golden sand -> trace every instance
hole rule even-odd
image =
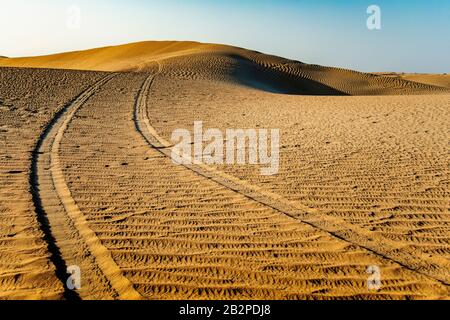
[[[376,299],[444,299],[449,297],[450,241],[448,145],[449,101],[448,75],[377,75],[307,64],[229,46],[186,42],[146,42],[35,58],[0,58],[0,175],[0,299],[318,299],[355,298]],[[194,121],[202,120],[208,128],[280,128],[280,174],[261,177],[258,165],[175,165],[170,158],[170,134],[177,128],[191,129]],[[65,288],[66,268],[75,265],[81,267],[81,289],[75,292]],[[382,286],[376,291],[367,286],[369,266],[380,267]]]

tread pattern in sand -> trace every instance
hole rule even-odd
[[[241,128],[253,127],[266,128],[280,128],[282,133],[281,160],[280,173],[272,178],[261,177],[257,166],[218,166],[219,170],[248,181],[273,195],[281,195],[292,204],[304,203],[304,212],[319,212],[319,221],[334,220],[352,224],[366,237],[383,240],[379,248],[392,252],[388,255],[395,259],[410,260],[409,268],[420,270],[448,285],[449,256],[448,219],[448,183],[445,156],[445,120],[448,116],[448,96],[396,97],[288,97],[280,95],[271,95],[250,90],[236,89],[228,85],[197,80],[185,81],[175,81],[161,77],[154,90],[153,111],[148,113],[158,130],[167,138],[175,128],[191,128],[194,121],[203,120],[205,127],[224,129],[228,127]],[[163,88],[173,93],[166,94]],[[227,113],[220,112],[226,107]]]
[[[384,297],[396,298],[429,296],[436,297],[445,295],[445,291],[440,284],[390,261],[291,218],[182,167],[176,166],[165,156],[149,146],[136,129],[133,121],[135,101],[147,101],[145,91],[140,89],[147,76],[143,74],[121,74],[88,101],[85,107],[81,108],[65,133],[61,148],[61,161],[65,177],[73,197],[89,224],[127,278],[144,297],[152,299],[250,299],[305,298],[320,299],[365,297],[374,299]],[[367,276],[366,269],[370,264],[382,267],[386,286],[379,292],[369,292],[366,286]]]
[[[209,166],[198,163],[184,166],[197,173],[245,196],[281,212],[291,217],[302,221],[342,239],[371,251],[412,270],[423,274],[446,285],[450,285],[450,280],[448,270],[450,270],[450,262],[424,254],[420,255],[418,251],[400,247],[395,242],[380,236],[368,230],[349,223],[342,219],[322,214],[317,210],[306,206],[298,202],[289,201],[281,196],[261,189],[245,181],[219,171]],[[156,148],[170,159],[172,152],[171,143],[162,138],[150,124],[146,109],[135,112],[137,117],[144,125],[138,126],[140,131],[152,147]],[[143,87],[144,93],[149,90],[154,78],[150,77]],[[189,162],[193,163],[191,155],[184,155]],[[146,100],[142,100],[140,109],[147,105]]]
[[[95,72],[55,70],[36,70],[13,68],[0,68],[0,234],[0,299],[55,299],[62,298],[64,293],[63,285],[55,274],[55,263],[39,218],[36,214],[36,210],[30,190],[30,169],[36,143],[41,132],[59,109],[90,84],[99,79],[101,75]]]
[[[234,168],[223,168],[228,173],[197,165],[188,168],[174,165],[167,155],[170,150],[158,133],[171,129],[172,124],[182,125],[180,105],[161,113],[157,105],[162,94],[171,96],[165,103],[176,101],[197,114],[203,110],[216,113],[215,108],[191,108],[189,95],[182,97],[185,84],[203,94],[189,73],[182,86],[179,77],[161,72],[154,83],[154,76],[143,73],[125,73],[108,76],[67,105],[43,133],[37,150],[33,153],[31,179],[33,196],[38,199],[51,227],[52,242],[59,251],[64,265],[79,264],[82,270],[82,288],[79,292],[79,298],[134,298],[169,299],[192,298],[236,299],[240,298],[263,299],[395,298],[448,297],[448,286],[441,280],[445,246],[434,252],[427,265],[413,247],[397,249],[395,238],[388,238],[358,222],[364,220],[363,212],[347,207],[353,203],[341,194],[330,194],[323,206],[319,205],[318,196],[310,195],[310,202],[293,197],[298,188],[302,190],[314,189],[319,180],[312,180],[312,186],[300,180],[283,179],[283,183],[290,186],[289,192],[280,184],[257,187],[258,181]],[[3,236],[0,248],[4,252],[15,250],[20,241],[33,252],[19,254],[51,265],[45,246],[30,246],[34,238],[23,239],[23,234],[12,242]],[[2,258],[0,289],[6,288],[5,296],[27,294],[24,286],[15,292],[15,277],[25,271],[16,266],[5,268]],[[366,268],[370,265],[380,266],[383,271],[383,288],[378,292],[369,291],[366,286],[367,277]],[[54,269],[47,268],[48,281],[41,281],[43,288],[54,290],[46,296],[54,296],[60,292],[62,286],[53,275]],[[258,99],[262,109],[268,96],[256,90],[243,90],[247,99]],[[424,201],[436,218],[444,216],[434,209],[442,207],[439,196]],[[18,220],[6,210],[1,222],[11,230],[11,216],[17,224]],[[211,102],[222,92],[210,90],[205,97]],[[234,91],[221,83],[219,87],[231,96]],[[320,158],[329,168],[334,169],[330,159]],[[312,166],[311,173],[322,170],[321,166]],[[323,211],[328,204],[336,213]],[[155,118],[160,120],[156,131],[153,127]],[[2,192],[2,199],[16,196]],[[13,167],[8,176],[18,177]],[[372,202],[370,197],[355,206]],[[264,110],[261,115],[277,118]],[[34,205],[30,200],[24,199],[24,205]],[[34,129],[34,139],[41,131]],[[404,260],[409,251],[413,257]],[[291,187],[300,181],[300,187]],[[156,71],[154,65],[146,67]],[[387,248],[377,248],[387,243]],[[280,95],[269,95],[274,99]],[[445,226],[434,231],[445,230]]]
[[[74,264],[79,266],[82,271],[83,287],[79,294],[94,298],[99,290],[102,298],[108,297],[113,298],[117,296],[121,299],[139,299],[140,295],[135,291],[129,281],[124,277],[107,250],[95,234],[89,227],[84,216],[73,199],[62,171],[59,154],[62,138],[68,126],[78,109],[82,107],[91,96],[116,75],[111,74],[104,77],[86,90],[56,116],[54,120],[44,132],[40,139],[37,158],[34,167],[36,167],[36,185],[34,189],[39,199],[39,207],[43,208],[41,214],[45,214],[52,230],[54,238],[64,260],[70,261]],[[88,252],[88,256],[83,256]]]

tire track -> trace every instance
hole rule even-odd
[[[113,78],[116,74],[109,74],[87,89],[59,112],[55,116],[41,135],[34,151],[30,178],[31,190],[37,213],[49,247],[58,277],[64,284],[68,276],[67,273],[64,250],[70,257],[70,251],[79,250],[63,238],[58,241],[55,234],[62,231],[70,231],[70,235],[65,234],[68,238],[72,238],[74,233],[78,235],[78,245],[87,247],[95,264],[94,269],[99,269],[109,284],[111,298],[130,299],[141,299],[142,297],[133,287],[130,281],[123,276],[120,269],[112,258],[107,248],[103,246],[100,240],[90,228],[85,218],[72,197],[63,174],[59,155],[62,139],[67,128],[75,114],[86,102],[93,95],[105,84]],[[65,288],[66,298],[76,298],[75,293]],[[55,210],[55,206],[63,207],[63,214]]]
[[[382,237],[371,231],[349,223],[342,219],[323,214],[318,210],[287,199],[279,195],[264,190],[247,182],[230,175],[226,174],[206,165],[193,162],[190,155],[183,155],[184,159],[189,160],[191,164],[180,164],[188,169],[244,196],[299,221],[326,232],[339,239],[367,250],[381,257],[428,278],[447,287],[447,292],[450,284],[450,263],[447,259],[428,255],[413,248],[402,246],[394,241]],[[167,157],[172,158],[172,144],[160,136],[151,125],[147,113],[147,102],[151,87],[157,76],[163,69],[158,61],[158,72],[149,76],[144,82],[138,96],[135,107],[134,120],[136,128],[150,146],[154,148]]]

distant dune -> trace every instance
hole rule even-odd
[[[267,91],[279,93],[321,95],[385,95],[438,93],[448,91],[441,87],[448,87],[448,78],[445,86],[437,80],[419,81],[415,78],[404,78],[364,73],[338,68],[326,67],[304,63],[231,46],[193,42],[160,41],[162,42],[149,41],[95,49],[36,57],[20,58],[0,58],[0,66],[105,71],[151,71],[157,60],[163,67],[163,73],[177,77],[190,78],[201,78],[228,81],[241,85],[252,87]]]
[[[375,73],[376,75],[385,76],[393,78],[402,79],[418,83],[429,85],[446,88],[450,88],[450,75],[446,73],[442,74],[431,74],[409,73],[399,73],[390,72],[386,73]]]
[[[437,86],[446,88],[450,88],[450,75],[446,74],[406,74],[401,76],[401,78],[407,80],[420,83]]]

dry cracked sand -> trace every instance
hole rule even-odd
[[[0,58],[0,258],[0,299],[449,299],[450,276],[450,245],[448,127],[450,120],[450,92],[448,76],[372,74],[305,64],[234,47],[186,42],[149,42],[34,58]],[[194,121],[203,121],[205,128],[278,128],[280,132],[280,171],[274,176],[262,176],[256,165],[175,165],[171,160],[171,133],[178,128],[192,129]],[[68,266],[80,266],[82,288],[75,291],[66,288]],[[381,272],[381,286],[376,290],[367,285],[369,266],[377,266]]]

